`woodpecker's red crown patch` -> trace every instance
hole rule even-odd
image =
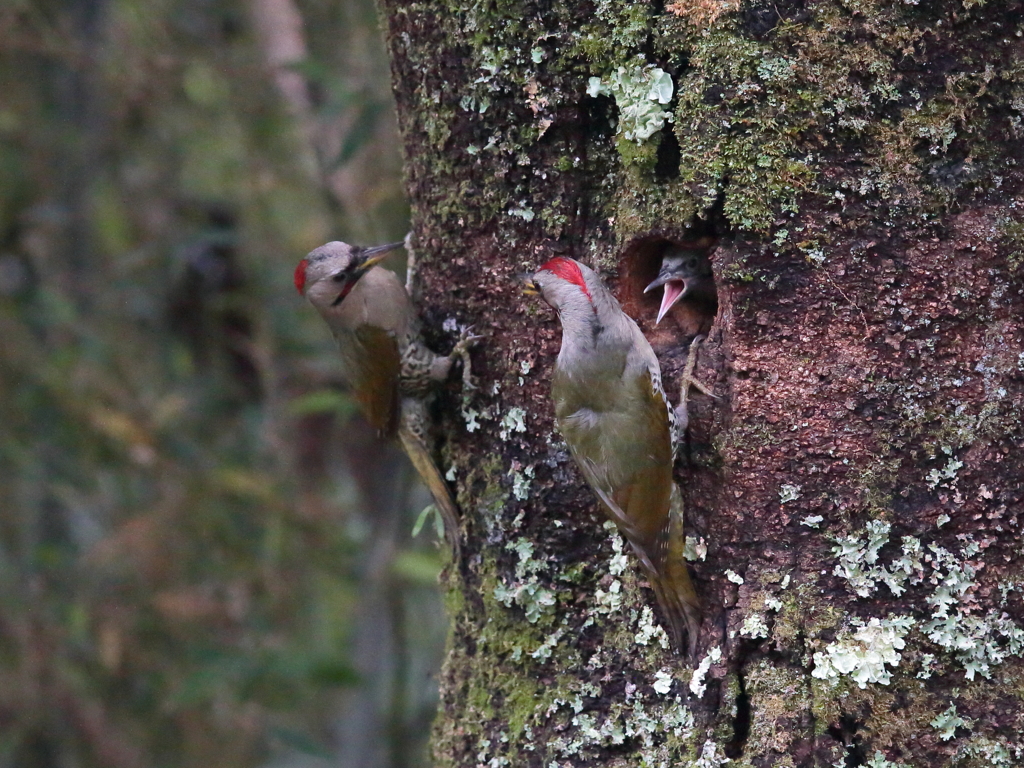
[[[294,272],[294,283],[296,288],[300,295],[303,295],[305,283],[306,283],[306,269],[309,261],[303,258],[298,264]]]
[[[587,297],[592,302],[592,298],[579,265],[576,261],[566,257],[555,257],[540,267],[540,271],[548,271],[560,278],[579,287]]]

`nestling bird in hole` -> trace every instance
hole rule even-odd
[[[663,295],[655,323],[659,324],[672,307],[683,298],[691,297],[697,300],[709,303],[715,301],[716,295],[711,263],[709,257],[709,251],[705,248],[690,248],[672,242],[663,253],[658,276],[644,290],[645,294],[663,286]]]

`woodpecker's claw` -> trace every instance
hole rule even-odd
[[[717,397],[710,388],[705,385],[693,376],[693,373],[696,363],[699,346],[705,337],[701,335],[694,338],[690,346],[686,363],[681,378],[681,385],[680,408],[685,408],[688,397],[688,390],[691,385],[703,393],[713,398],[717,399]]]
[[[472,377],[470,352],[476,342],[482,340],[484,336],[472,334],[473,328],[469,326],[461,329],[459,338],[448,358],[454,361],[458,357],[462,363],[462,378],[464,390],[475,390],[477,387]]]
[[[691,376],[684,376],[683,378],[684,384],[694,387],[704,394],[709,396],[715,399],[719,399],[709,387],[705,385],[697,379]]]

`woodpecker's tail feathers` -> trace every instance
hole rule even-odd
[[[677,564],[673,564],[664,575],[649,571],[648,576],[658,602],[667,623],[673,647],[679,652],[685,650],[692,658],[695,654],[701,622],[701,610],[684,560],[683,561]]]
[[[460,557],[459,526],[459,511],[452,495],[438,467],[432,458],[425,442],[420,436],[403,425],[398,433],[402,446],[419,475],[433,497],[444,522],[445,536],[450,548],[453,560],[457,562]]]
[[[685,540],[682,498],[677,486],[673,486],[670,513],[665,532],[664,550],[656,571],[648,574],[660,606],[668,623],[674,647],[679,651],[686,647],[691,658],[695,654],[702,617],[698,598],[692,582],[684,555]],[[684,636],[688,642],[684,646]]]

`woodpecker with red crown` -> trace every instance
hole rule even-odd
[[[649,580],[664,615],[674,647],[682,651],[686,635],[691,656],[695,651],[701,619],[700,607],[683,554],[684,542],[682,498],[673,479],[675,417],[662,387],[660,367],[653,350],[633,320],[627,316],[595,272],[571,258],[557,257],[544,264],[527,283],[526,292],[539,293],[557,312],[563,329],[562,342],[552,377],[555,422],[583,476],[598,498],[602,507],[631,546]]]
[[[699,301],[708,302],[714,301],[717,297],[707,248],[691,248],[673,243],[668,246],[663,255],[658,276],[645,288],[644,294],[663,286],[663,296],[655,324],[659,324],[672,307],[684,297],[691,297]]]
[[[426,399],[431,389],[446,380],[456,356],[463,359],[465,379],[468,383],[468,345],[476,338],[464,334],[449,357],[435,354],[422,342],[417,314],[404,286],[393,272],[375,265],[403,242],[365,248],[334,240],[312,251],[297,266],[293,277],[297,291],[308,299],[328,324],[336,340],[343,363],[343,375],[368,421],[386,437],[397,437],[433,497],[444,521],[445,533],[456,561],[459,553],[459,512],[451,493],[430,453],[428,434],[429,419]]]

